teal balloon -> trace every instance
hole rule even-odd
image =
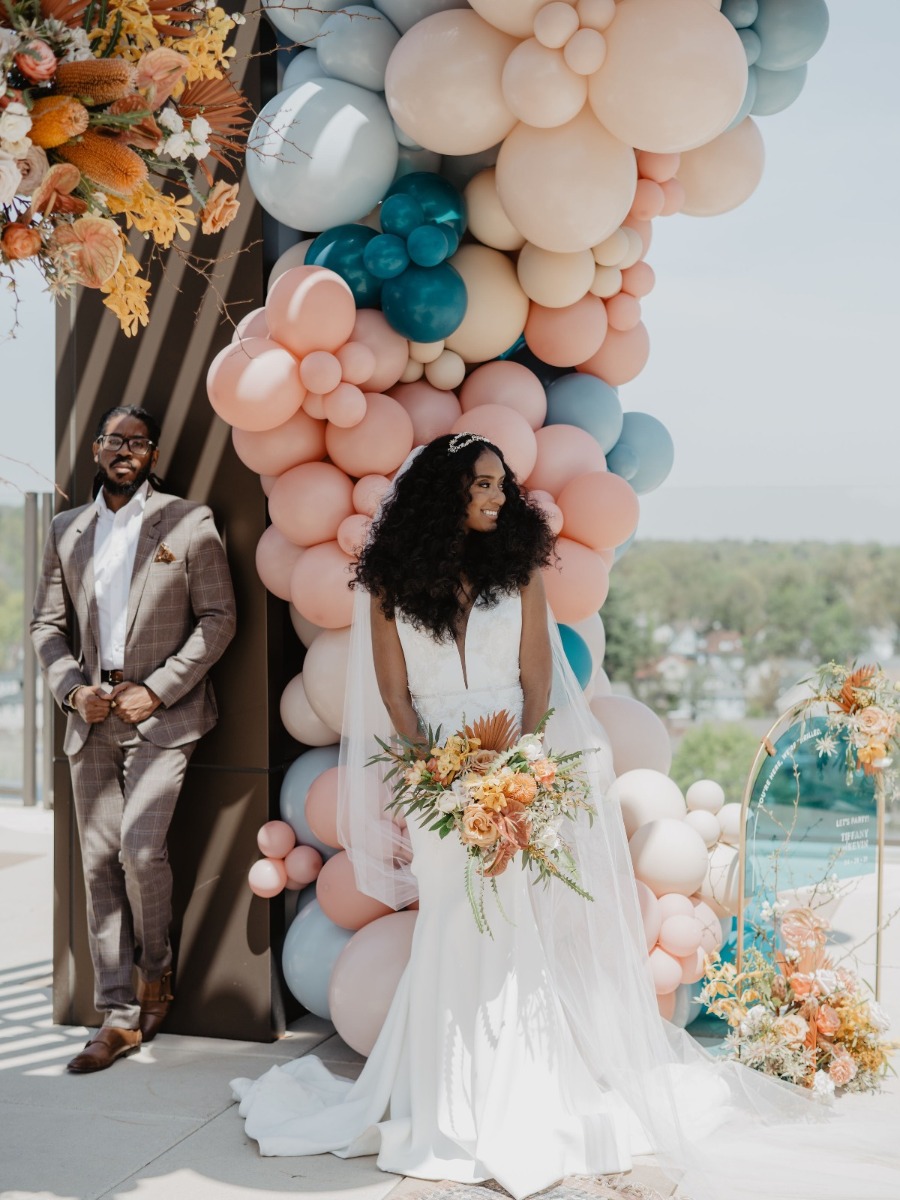
[[[670,472],[674,462],[674,444],[668,430],[657,418],[643,412],[626,412],[624,417],[620,443],[625,445],[636,455],[639,466],[629,482],[636,493],[643,494],[655,489],[663,482]]]
[[[742,43],[747,60],[748,66],[752,66],[757,60],[761,51],[761,42],[757,33],[750,28],[736,30]]]
[[[731,130],[741,123],[750,113],[755,102],[757,93],[757,66],[748,66],[748,80],[744,98],[740,108],[727,128]]]
[[[737,30],[751,26],[758,16],[759,7],[758,0],[723,0],[721,12]]]
[[[379,307],[382,281],[367,269],[364,258],[366,247],[377,235],[376,231],[367,226],[356,224],[345,224],[326,230],[317,236],[307,251],[305,263],[328,268],[343,278],[351,289],[357,309]]]
[[[614,554],[614,563],[619,561],[628,551],[635,541],[636,535],[636,531],[634,531],[625,542],[615,549]]]
[[[424,222],[425,215],[420,204],[411,196],[400,193],[388,195],[382,204],[379,214],[379,219],[383,233],[406,239],[410,233]],[[400,181],[396,180],[394,186]]]
[[[444,261],[448,256],[450,243],[446,233],[438,226],[425,224],[412,231],[407,240],[406,247],[409,257],[413,263],[423,267],[433,267]]]
[[[784,110],[798,98],[805,84],[808,71],[807,65],[803,64],[795,69],[774,71],[756,67],[757,93],[751,109],[752,114],[758,116],[773,115]]]
[[[535,355],[526,344],[524,335],[520,335],[516,342],[500,356],[525,366],[536,375],[545,389],[554,381],[565,375],[574,374],[574,368],[553,366],[544,362]]]
[[[365,248],[364,261],[367,269],[382,282],[396,277],[406,270],[410,262],[405,240],[392,234],[379,234]]]
[[[628,445],[620,440],[607,455],[606,460],[608,471],[618,475],[627,481],[631,481],[637,473],[640,465],[638,457],[634,450]]]
[[[308,790],[314,780],[324,771],[338,764],[339,753],[337,746],[310,749],[296,759],[285,774],[280,793],[280,818],[292,826],[299,843],[313,847],[326,859],[338,853],[337,849],[328,846],[315,837],[306,820],[305,809]]]
[[[623,414],[617,391],[607,383],[590,374],[573,373],[565,375],[546,386],[547,400],[547,410],[546,425],[564,424],[573,425],[591,434],[600,445],[604,453],[608,453],[619,439],[622,430]]]
[[[385,282],[382,291],[382,310],[389,323],[398,333],[412,341],[428,343],[444,339],[457,329],[465,316],[467,301],[466,287],[459,273],[447,262],[434,267],[428,268],[411,265],[402,274]]]
[[[466,227],[466,205],[462,195],[452,184],[438,175],[427,172],[418,172],[405,175],[395,181],[388,190],[387,199],[402,195],[413,198],[421,207],[426,221],[452,228],[460,239]]]
[[[331,972],[340,953],[353,935],[353,931],[340,928],[326,917],[316,900],[301,909],[288,928],[282,951],[282,970],[287,987],[299,1002],[312,1013],[326,1020],[330,1019],[328,995]]]
[[[593,670],[593,664],[590,650],[584,638],[568,625],[560,624],[558,627],[564,651],[570,666],[581,688],[584,689],[590,681]]]
[[[758,13],[753,26],[761,41],[761,51],[756,64],[763,69],[775,71],[791,70],[805,63],[815,55],[825,41],[829,25],[829,16],[825,0],[758,0]]]

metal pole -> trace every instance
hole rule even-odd
[[[37,581],[37,494],[29,492],[25,497],[23,588],[23,688],[22,695],[24,715],[23,724],[23,803],[27,806],[35,806],[37,797],[36,778],[36,706],[37,664],[31,641],[29,628]]]
[[[54,703],[52,694],[46,682],[42,680],[42,750],[41,797],[43,806],[48,809],[53,807],[53,759]],[[41,498],[40,521],[40,543],[38,548],[41,555],[48,533],[53,515],[53,493],[44,493]]]

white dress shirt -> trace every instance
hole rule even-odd
[[[129,591],[139,537],[149,486],[146,481],[128,502],[116,512],[109,510],[101,488],[95,501],[98,512],[95,527],[93,563],[94,569],[94,585],[99,617],[100,665],[103,670],[123,670]]]

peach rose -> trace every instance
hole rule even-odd
[[[496,821],[491,813],[486,811],[478,805],[470,805],[463,812],[462,820],[461,839],[465,845],[471,845],[482,848],[488,848],[496,844],[499,838],[499,829]]]
[[[841,1048],[835,1050],[835,1055],[828,1069],[828,1073],[835,1086],[840,1087],[846,1086],[857,1075],[857,1066],[850,1054]]]
[[[823,1003],[820,1007],[816,1015],[816,1026],[818,1030],[823,1036],[830,1037],[834,1036],[840,1027],[841,1022],[838,1014],[832,1006]]]
[[[476,774],[483,775],[487,772],[498,756],[496,751],[479,749],[470,759],[468,765],[470,770]]]
[[[796,999],[804,999],[811,994],[813,985],[813,979],[810,975],[798,972],[790,977],[791,988]]]
[[[35,84],[49,81],[57,73],[57,59],[51,47],[41,39],[32,39],[15,55],[14,62],[20,73],[30,82]]]
[[[534,778],[530,774],[520,773],[506,778],[503,783],[503,793],[510,800],[520,804],[527,805],[533,802],[537,792],[537,785]]]
[[[875,704],[860,710],[854,717],[852,723],[855,730],[861,735],[864,742],[870,741],[885,742],[890,738],[896,725],[896,718],[893,714],[889,714]]]
[[[237,199],[238,187],[237,183],[227,184],[220,179],[208,195],[205,206],[200,210],[201,228],[203,234],[218,233],[232,222],[239,211],[240,203]]]
[[[784,1039],[789,1044],[798,1044],[803,1043],[809,1031],[808,1023],[803,1018],[796,1014],[788,1014],[776,1019],[773,1027]]]
[[[542,758],[535,761],[532,765],[532,770],[538,783],[543,786],[547,786],[552,783],[556,776],[556,765],[546,758]]]
[[[17,161],[21,176],[18,193],[23,196],[31,196],[41,184],[49,169],[49,164],[46,153],[42,148],[32,145],[25,156]]]
[[[14,222],[7,225],[0,238],[0,245],[6,258],[11,261],[31,257],[38,253],[41,248],[42,240],[39,230],[34,227]]]

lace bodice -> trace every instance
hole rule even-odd
[[[522,622],[521,595],[517,592],[502,597],[496,605],[489,607],[477,601],[470,611],[466,628],[462,656],[455,641],[437,642],[425,632],[417,630],[398,613],[397,627],[406,662],[407,676],[412,701],[423,723],[434,728],[440,725],[447,736],[465,723],[505,708],[517,719],[521,719],[523,699],[520,682],[519,659]]]

